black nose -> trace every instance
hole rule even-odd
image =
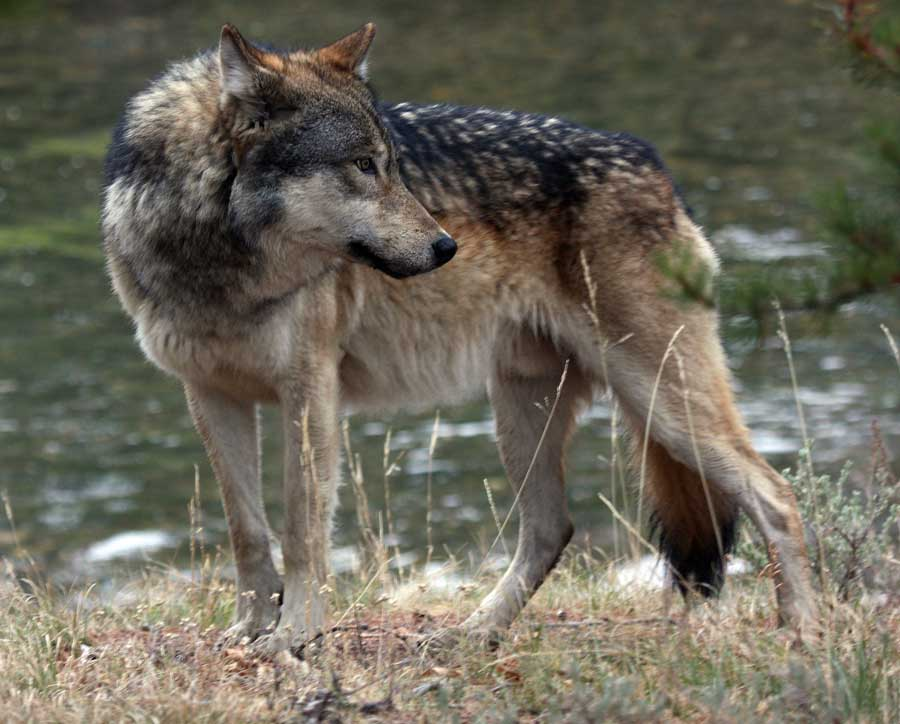
[[[437,264],[439,266],[444,264],[454,257],[457,249],[457,244],[449,235],[442,235],[432,243],[432,246]]]

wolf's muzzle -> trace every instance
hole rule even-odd
[[[445,234],[436,239],[432,244],[432,247],[436,263],[436,266],[440,266],[451,260],[454,256],[457,250],[457,243],[449,236]]]

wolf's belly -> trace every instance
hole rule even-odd
[[[360,340],[347,351],[340,368],[342,406],[349,411],[415,410],[428,408],[438,404],[455,404],[483,396],[487,380],[493,365],[494,344],[490,334],[432,336],[423,330],[407,329],[400,332],[392,339],[376,334],[367,340]]]

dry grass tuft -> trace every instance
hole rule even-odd
[[[497,648],[490,650],[466,640],[435,653],[418,646],[435,630],[461,622],[491,586],[494,572],[448,590],[448,578],[390,566],[395,559],[383,533],[392,529],[389,480],[394,465],[386,442],[383,474],[387,509],[373,516],[366,497],[362,468],[343,431],[361,538],[360,571],[327,581],[334,627],[295,655],[285,652],[273,659],[258,657],[250,646],[225,644],[222,636],[233,615],[234,586],[222,576],[221,560],[203,547],[198,482],[190,509],[191,569],[187,574],[159,567],[105,600],[93,590],[66,591],[33,583],[8,566],[0,576],[0,712],[6,722],[172,722],[479,721],[483,722],[822,721],[900,722],[900,485],[876,425],[873,429],[873,463],[863,491],[848,482],[849,467],[837,480],[813,472],[810,442],[803,424],[805,446],[792,481],[811,534],[824,626],[819,640],[802,642],[792,631],[777,628],[772,584],[760,559],[760,574],[732,578],[720,601],[673,601],[671,592],[616,584],[620,550],[648,546],[632,516],[616,509],[616,498],[626,500],[623,475],[618,497],[613,479],[613,500],[599,496],[615,515],[617,560],[611,560],[601,551],[569,552]],[[761,548],[746,537],[738,552],[751,561]],[[487,487],[488,499],[501,540],[504,525]],[[610,461],[615,472],[621,460],[614,434]],[[15,539],[13,512],[4,498],[4,509]],[[431,563],[430,496],[426,561]],[[16,540],[15,557],[34,566]],[[428,453],[435,454],[437,418]],[[782,321],[782,334],[791,364],[788,338]],[[631,546],[618,545],[622,530]],[[456,573],[452,559],[444,572]]]
[[[111,604],[88,592],[27,591],[7,575],[0,612],[0,700],[7,721],[424,721],[678,721],[896,721],[900,715],[900,594],[860,595],[846,602],[833,595],[826,602],[826,633],[818,644],[807,646],[775,625],[770,581],[753,576],[733,579],[719,603],[666,607],[669,596],[648,589],[611,587],[612,566],[583,553],[568,556],[497,649],[490,651],[465,642],[439,654],[422,654],[416,644],[437,627],[457,623],[484,592],[481,586],[464,586],[449,594],[433,590],[423,579],[343,578],[334,581],[333,611],[345,613],[342,622],[296,657],[285,653],[273,660],[259,658],[246,646],[223,646],[221,636],[230,619],[233,588],[208,565],[204,575],[189,576],[159,571],[128,587],[123,603]]]

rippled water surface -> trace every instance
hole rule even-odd
[[[866,169],[857,151],[868,112],[889,112],[889,98],[855,87],[823,51],[818,23],[824,18],[812,3],[752,1],[560,2],[531,6],[523,3],[283,2],[253,3],[107,2],[17,3],[0,8],[0,489],[7,490],[20,541],[43,566],[60,578],[101,573],[117,562],[139,555],[183,562],[187,553],[188,503],[198,469],[207,542],[225,543],[224,519],[210,472],[176,384],[143,362],[104,275],[97,222],[101,162],[111,128],[126,99],[169,62],[215,44],[221,23],[231,20],[250,36],[285,45],[324,43],[373,18],[380,25],[371,70],[383,98],[491,105],[560,114],[597,127],[629,131],[656,142],[703,224],[718,242],[727,276],[749,262],[804,265],[828,250],[816,226],[815,194],[839,178],[860,178]],[[835,471],[850,458],[862,477],[869,466],[872,422],[877,420],[888,449],[900,449],[900,376],[878,324],[900,331],[900,302],[880,296],[855,303],[830,320],[790,319],[801,397],[820,469]],[[432,471],[434,556],[469,555],[495,534],[483,484],[487,479],[502,515],[512,499],[494,448],[489,408],[483,404],[442,410]],[[425,495],[433,414],[350,419],[352,447],[361,455],[373,513],[383,509],[385,438],[390,429],[391,507],[397,542],[406,560],[422,559],[425,547]],[[741,318],[725,318],[723,328],[742,406],[758,448],[779,466],[791,465],[800,442],[797,410],[781,345],[775,338],[747,339]],[[570,456],[570,500],[580,530],[600,546],[610,546],[610,517],[595,493],[610,494],[610,411],[600,399],[586,417]],[[338,567],[347,565],[357,538],[351,489],[345,485],[337,533]],[[273,522],[278,527],[279,440],[267,423],[265,472]],[[14,533],[6,520],[0,521],[0,551],[13,551]]]

